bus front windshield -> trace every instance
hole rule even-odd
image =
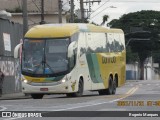
[[[50,75],[54,76],[54,75],[66,73],[68,70],[68,63],[67,54],[69,42],[69,39],[67,38],[63,39],[24,39],[23,47],[22,60],[22,73],[31,74],[29,75],[38,76]]]

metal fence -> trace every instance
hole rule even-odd
[[[21,90],[21,83],[19,77],[20,79],[20,72],[19,61],[14,59],[13,54],[14,54],[14,50],[15,46],[19,43],[23,36],[23,26],[20,24],[11,22],[11,21],[5,19],[1,19],[0,17],[0,67],[4,73],[5,75],[5,79],[3,85],[3,94],[10,93],[20,92]]]

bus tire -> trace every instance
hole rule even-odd
[[[31,94],[32,98],[35,99],[42,99],[44,95],[45,94]]]
[[[112,94],[115,94],[116,92],[116,86],[117,88],[116,81],[116,77],[115,80],[113,82]]]
[[[105,90],[100,90],[98,91],[99,95],[105,95]]]
[[[78,90],[75,94],[74,92],[73,95],[75,97],[81,97],[83,94],[83,82],[82,78],[80,78],[78,86]]]
[[[78,86],[78,91],[75,93],[67,93],[66,96],[69,97],[81,97],[83,94],[83,80],[80,78]]]
[[[111,95],[113,91],[113,81],[111,77],[109,77],[109,81],[108,88],[106,90],[106,95]]]
[[[98,93],[99,91],[99,95],[111,95],[113,92],[113,81],[111,77],[109,77],[109,84],[107,89],[99,90]]]
[[[75,93],[74,94],[75,97],[81,97],[83,94],[83,80],[80,78],[78,86],[78,91]]]
[[[73,94],[74,93],[67,93],[66,96],[69,97],[74,97]]]

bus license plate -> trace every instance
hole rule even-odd
[[[48,91],[48,88],[40,88],[40,91]]]

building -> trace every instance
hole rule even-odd
[[[15,46],[18,44],[23,37],[23,24],[22,26],[23,21],[22,10],[22,0],[0,0],[0,67],[3,72],[4,72],[5,76],[5,80],[3,84],[3,94],[13,93],[20,92],[21,90],[20,71],[19,59],[14,59],[13,55]],[[37,24],[41,21],[41,4],[41,0],[27,0],[28,10],[28,19],[29,27],[30,27]],[[58,23],[58,0],[44,0],[45,21],[48,23]],[[66,15],[64,11],[62,14],[62,22],[66,22]],[[11,13],[12,15],[9,14]]]
[[[5,10],[12,13],[11,21],[17,22],[22,24],[23,23],[22,8],[22,0],[1,0],[0,5],[0,10]],[[28,16],[28,23],[29,27],[33,26],[37,24],[41,21],[41,0],[27,0]],[[58,0],[44,0],[44,17],[46,22],[49,23],[58,23]],[[66,13],[64,10],[62,13],[62,22],[65,23],[66,21]]]
[[[1,69],[5,75],[5,79],[3,85],[3,94],[19,92],[21,91],[20,71],[19,61],[18,59],[14,59],[13,54],[14,56],[14,49],[16,45],[20,43],[20,39],[24,38],[23,37],[23,28],[22,24],[11,22],[10,20],[6,19],[4,19],[0,17],[0,67]]]

